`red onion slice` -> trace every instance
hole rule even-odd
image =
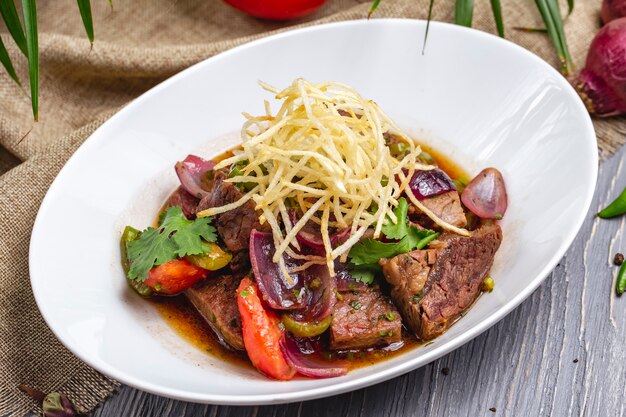
[[[439,195],[456,189],[454,183],[445,172],[437,168],[430,170],[416,170],[409,182],[410,189],[418,200],[423,200],[427,198]]]
[[[299,243],[313,250],[314,253],[319,254],[323,254],[325,249],[319,226],[318,226],[312,222],[308,222],[298,233],[296,237]],[[330,235],[330,243],[333,248],[338,246],[347,240],[350,235],[350,228],[346,228],[335,232]],[[296,212],[293,209],[289,214],[292,224],[297,223],[298,219]]]
[[[306,322],[319,321],[329,316],[333,312],[336,299],[335,293],[336,291],[336,281],[331,277],[327,265],[311,265],[301,274],[305,276],[306,287],[304,297],[304,306],[302,309],[293,311],[292,315],[295,320],[302,322]]]
[[[305,297],[304,280],[300,273],[290,273],[291,282],[289,282],[280,270],[278,265],[272,261],[275,250],[272,234],[260,232],[253,229],[250,236],[250,259],[255,278],[264,300],[271,308],[282,310],[288,310],[299,309],[305,306]],[[300,265],[300,262],[284,254],[283,257],[288,271]]]
[[[288,363],[301,375],[316,378],[325,378],[336,377],[344,375],[348,372],[347,366],[347,362],[338,360],[331,362],[324,360],[318,352],[310,353],[303,353],[297,343],[292,337],[285,335],[281,340],[281,348]]]
[[[185,190],[193,196],[200,198],[205,197],[208,193],[207,179],[205,174],[209,171],[212,171],[215,165],[216,165],[214,161],[204,159],[194,155],[188,155],[185,160],[177,162],[175,166],[175,169],[182,186]]]
[[[471,212],[484,219],[501,219],[507,209],[508,199],[504,180],[501,173],[496,168],[486,168],[477,175],[466,187],[461,195],[461,199],[463,203]]]

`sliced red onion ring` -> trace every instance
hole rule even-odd
[[[461,195],[461,199],[463,203],[471,212],[484,219],[501,219],[507,210],[508,200],[504,180],[501,173],[496,168],[486,168],[477,175],[466,187]]]
[[[304,298],[304,307],[299,310],[295,310],[291,313],[294,319],[301,322],[319,321],[329,316],[333,311],[336,300],[336,281],[331,277],[327,265],[312,265],[300,274],[305,277],[306,287]]]
[[[296,237],[299,243],[311,249],[316,253],[324,254],[324,245],[320,230],[318,226],[312,222],[308,222],[298,233]],[[335,232],[330,235],[330,243],[333,248],[338,246],[347,240],[350,235],[350,228],[346,228]],[[293,209],[289,214],[292,224],[294,224],[298,221],[298,217]]]
[[[252,267],[259,289],[263,296],[264,301],[272,308],[282,310],[302,309],[305,305],[305,295],[304,280],[300,273],[289,273],[292,282],[289,282],[280,270],[279,265],[273,262],[272,258],[276,250],[273,241],[272,233],[264,233],[253,229],[250,236],[250,259]],[[290,257],[286,254],[282,254],[288,271],[300,265],[301,262]]]
[[[436,168],[431,170],[416,170],[409,182],[409,187],[418,200],[423,200],[427,198],[439,195],[456,189],[454,183],[448,175],[440,169]]]
[[[206,173],[212,170],[216,164],[211,160],[206,160],[194,155],[188,155],[184,160],[176,163],[175,168],[177,174],[183,188],[193,196],[200,198],[208,195],[208,188],[206,182]]]
[[[344,375],[348,372],[347,366],[347,362],[343,361],[335,361],[331,362],[324,360],[318,352],[310,353],[304,353],[293,338],[285,334],[281,341],[281,348],[286,360],[292,367],[296,369],[299,374],[314,378],[325,378],[336,377]]]

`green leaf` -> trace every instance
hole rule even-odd
[[[16,72],[12,64],[10,57],[1,37],[0,38],[0,61],[9,75],[17,84],[21,86],[21,84]]]
[[[378,7],[381,1],[382,0],[374,0],[372,4],[368,13],[368,19],[370,18]]]
[[[81,16],[86,33],[91,44],[93,44],[94,40],[94,31],[92,15],[90,3],[90,0],[77,0],[78,5]]]
[[[380,271],[380,266],[376,265],[378,268],[367,266],[356,266],[349,269],[350,276],[356,280],[364,283],[370,285],[374,283],[376,274]]]
[[[13,0],[0,0],[0,14],[5,24],[16,44],[25,56],[28,56],[26,39],[15,5]]]
[[[381,229],[383,234],[390,239],[403,239],[408,233],[408,204],[405,198],[403,197],[398,200],[398,206],[393,211],[398,221],[394,224],[389,217],[385,221]]]
[[[395,243],[387,243],[372,239],[366,239],[354,245],[351,249],[349,255],[352,264],[357,266],[362,265],[372,265],[377,264],[380,259],[385,258],[389,258],[403,252],[408,246],[408,237],[405,238]]]
[[[432,12],[434,4],[434,0],[430,0],[427,19],[427,23],[425,31],[424,41],[423,44],[422,55],[424,55],[427,40],[429,31],[430,24],[432,17]]]
[[[456,0],[455,9],[455,23],[462,26],[471,27],[472,23],[474,4],[474,0]]]
[[[567,0],[568,6],[568,12],[567,16],[571,15],[574,9],[575,1],[573,0]]]
[[[573,65],[565,37],[563,26],[563,22],[560,14],[560,10],[558,4],[558,0],[535,0],[537,6],[540,12],[548,33],[551,39],[558,56],[562,64],[561,72],[566,76],[574,71]]]
[[[34,120],[38,121],[38,99],[39,81],[38,36],[36,7],[35,0],[22,0],[22,4],[25,28],[27,49],[27,54],[29,65],[29,73],[31,93],[31,100]]]
[[[127,242],[127,254],[130,267],[127,275],[129,279],[138,279],[142,281],[146,279],[151,268],[177,258],[189,255],[197,255],[209,252],[211,249],[207,242],[213,242],[217,239],[214,227],[210,225],[211,218],[207,217],[188,221],[180,207],[170,207],[165,213],[161,224],[157,229],[150,227],[143,231],[137,240]]]
[[[491,5],[494,18],[499,36],[503,38],[505,37],[504,30],[504,25],[503,21],[501,4],[500,0],[491,0]]]

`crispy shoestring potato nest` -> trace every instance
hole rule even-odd
[[[254,116],[243,113],[247,120],[242,127],[243,149],[233,156],[218,163],[215,170],[237,163],[248,163],[242,169],[243,174],[226,180],[235,183],[246,183],[250,190],[239,200],[234,203],[208,209],[198,213],[199,217],[216,215],[239,207],[250,200],[254,201],[256,210],[261,212],[260,222],[270,224],[276,249],[272,260],[279,265],[286,279],[291,282],[282,254],[307,261],[299,269],[304,269],[311,264],[326,264],[333,275],[335,258],[345,263],[351,247],[361,239],[369,227],[374,229],[373,238],[380,238],[382,224],[388,216],[394,223],[398,221],[393,211],[416,169],[429,170],[436,167],[418,162],[421,149],[371,100],[365,99],[349,86],[335,82],[315,84],[298,78],[292,85],[281,91],[264,83],[260,85],[284,102],[278,112],[272,116],[269,102],[265,101],[266,115]],[[300,247],[295,235],[310,221],[319,225],[326,256],[299,254]],[[406,195],[419,209],[442,228],[465,235],[469,232],[444,222],[428,209],[409,191]],[[406,143],[408,150],[401,161],[392,156],[383,135],[387,131]],[[342,229],[350,228],[350,237],[334,249],[331,245],[330,228]],[[294,224],[289,214],[290,207],[297,208],[302,214]]]

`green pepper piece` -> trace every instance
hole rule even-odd
[[[212,271],[220,269],[228,265],[232,258],[231,254],[222,250],[216,243],[207,243],[211,248],[210,252],[200,255],[189,255],[184,258],[189,261],[189,262],[201,268]]]
[[[626,212],[626,186],[622,193],[608,206],[598,213],[598,216],[602,218],[610,218],[625,214]]]
[[[140,236],[140,231],[130,226],[126,226],[124,230],[120,241],[121,257],[121,261],[122,265],[128,285],[137,293],[142,297],[147,298],[151,297],[154,291],[142,281],[128,278],[128,272],[130,268],[130,262],[127,255],[127,246],[128,242],[135,240]]]
[[[618,275],[616,286],[616,292],[618,296],[621,296],[626,290],[626,262],[624,262],[621,266]]]
[[[239,176],[244,176],[244,168],[248,165],[248,161],[244,160],[231,165],[231,167],[228,176],[229,178],[233,178]],[[251,190],[257,185],[252,182],[246,182],[244,183],[235,183],[242,191],[246,192]]]
[[[282,322],[287,330],[297,337],[311,337],[319,335],[326,331],[332,322],[332,315],[331,315],[319,321],[311,322],[300,322],[294,319],[288,314],[284,314],[282,317]]]

